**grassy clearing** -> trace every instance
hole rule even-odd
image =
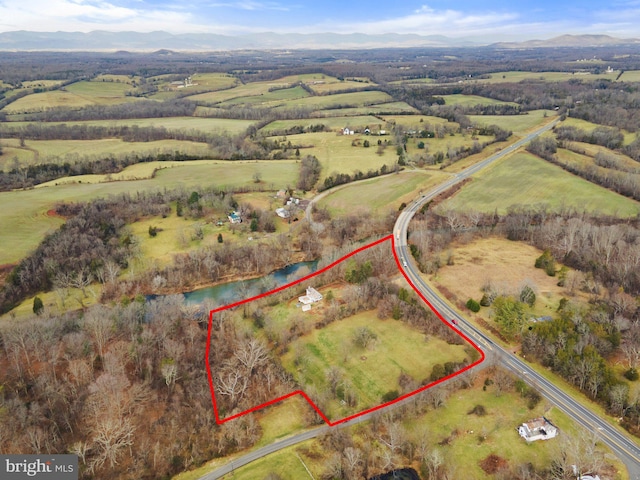
[[[21,191],[0,192],[0,203],[3,207],[0,211],[0,223],[3,227],[0,231],[0,264],[17,262],[38,245],[46,233],[62,224],[62,219],[47,216],[46,212],[58,202],[88,201],[95,198],[141,191],[152,191],[167,188],[190,188],[200,186],[235,187],[239,186],[256,187],[252,176],[258,171],[262,176],[261,188],[276,190],[296,183],[298,165],[293,161],[269,162],[222,162],[215,164],[201,164],[190,166],[179,166],[159,171],[153,179],[109,183],[60,185],[46,188]]]
[[[554,315],[558,307],[561,298],[570,296],[565,287],[557,287],[558,277],[550,277],[541,269],[534,268],[535,259],[543,253],[531,245],[496,237],[475,240],[470,243],[453,246],[451,251],[455,264],[443,266],[429,278],[438,288],[443,287],[455,296],[454,302],[458,301],[464,303],[470,298],[479,301],[483,295],[482,288],[489,281],[498,292],[517,295],[524,284],[530,284],[536,293],[536,303],[530,313],[535,316]],[[489,310],[483,307],[477,315],[489,320]],[[589,300],[579,295],[573,301]]]
[[[361,135],[351,135],[347,136],[329,132],[289,135],[288,138],[293,144],[310,145],[309,148],[300,149],[301,155],[315,155],[320,161],[322,168],[321,181],[334,173],[352,173],[358,170],[365,172],[378,169],[383,165],[394,165],[397,160],[395,147],[390,146],[385,149],[382,155],[377,155],[377,137]],[[370,142],[371,146],[367,148],[363,146],[366,139]],[[360,146],[352,146],[353,141],[361,141]]]
[[[269,93],[269,89],[273,87],[287,87],[291,84],[287,82],[257,82],[239,85],[233,88],[217,91],[197,94],[186,97],[190,100],[205,104],[215,104],[236,98],[263,95]]]
[[[304,82],[315,92],[319,94],[323,94],[339,92],[345,90],[362,89],[377,85],[368,79],[362,79],[361,81],[351,80],[345,80],[331,79],[335,81],[329,81],[329,79],[325,79],[322,83],[310,82]]]
[[[489,79],[474,79],[478,82],[489,83],[515,83],[524,81],[533,82],[558,82],[567,81],[571,79],[580,79],[586,81],[592,81],[604,79],[615,80],[619,72],[599,74],[586,74],[566,72],[533,72],[511,71],[491,73]]]
[[[495,136],[478,136],[474,138],[466,132],[462,134],[446,135],[442,138],[410,138],[407,142],[407,153],[410,155],[414,154],[442,152],[446,155],[449,149],[455,149],[463,147],[471,147],[477,140],[480,144],[494,140]],[[422,141],[425,145],[425,149],[419,149],[417,145]]]
[[[425,191],[433,185],[444,180],[448,176],[440,171],[431,171],[427,174],[417,171],[406,171],[401,173],[388,175],[365,181],[354,183],[340,189],[323,198],[319,203],[319,207],[327,207],[332,214],[339,215],[351,213],[355,210],[369,210],[373,213],[384,214],[389,211],[397,211],[402,202],[407,202],[419,195],[420,191]]]
[[[31,317],[33,316],[33,303],[36,295],[43,301],[45,313],[61,314],[74,310],[82,309],[98,303],[102,292],[102,286],[96,282],[86,288],[84,292],[76,288],[61,289],[54,291],[39,293],[26,299],[8,313],[4,315],[0,316],[0,322]]]
[[[32,154],[29,164],[44,163],[62,163],[68,161],[73,162],[86,156],[104,158],[114,155],[142,154],[155,155],[162,153],[172,153],[176,151],[202,156],[207,156],[211,154],[209,146],[205,143],[176,140],[163,140],[148,142],[126,142],[120,139],[102,139],[100,140],[26,140],[24,148]],[[17,139],[6,140],[12,146],[20,148]]]
[[[80,96],[94,98],[120,98],[125,96],[126,92],[131,91],[131,86],[125,83],[94,81],[81,81],[72,84],[66,87],[66,91]]]
[[[275,474],[279,476],[274,478],[303,480],[311,478],[307,472],[302,461],[297,455],[297,450],[308,442],[284,449],[253,462],[221,478],[231,480],[248,480],[265,479],[270,474]]]
[[[451,208],[461,210],[477,210],[489,212],[496,209],[504,214],[510,205],[525,205],[546,204],[552,209],[571,207],[579,210],[628,217],[637,215],[640,211],[639,203],[591,183],[541,159],[527,153],[519,153],[498,162],[479,173],[470,184],[462,188],[455,196],[443,203],[443,208]]]
[[[91,174],[60,178],[37,185],[33,188],[44,188],[53,186],[66,184],[95,183],[101,183],[119,181],[125,181],[149,179],[155,175],[157,171],[168,168],[210,165],[221,165],[228,164],[228,162],[216,160],[190,160],[188,161],[157,161],[140,163],[132,165],[124,169],[120,172],[111,174]]]
[[[426,124],[437,125],[450,123],[447,120],[439,117],[420,115],[384,115],[383,118],[386,122],[398,125],[400,125],[417,130],[423,129]],[[457,123],[453,122],[451,124],[456,128],[460,127]]]
[[[619,81],[626,82],[640,82],[640,70],[628,70],[630,71],[625,71],[620,78]]]
[[[31,163],[34,158],[34,153],[26,149],[17,147],[7,147],[6,145],[11,142],[6,141],[0,142],[3,147],[3,152],[0,156],[0,170],[5,171],[13,169],[21,165],[26,165]]]
[[[434,364],[452,361],[461,361],[465,358],[464,346],[450,345],[444,341],[433,337],[427,337],[403,323],[392,319],[382,320],[378,319],[375,311],[360,313],[348,318],[334,322],[328,326],[304,336],[293,342],[290,352],[283,357],[283,365],[304,385],[312,385],[322,392],[329,388],[326,378],[326,371],[333,366],[338,367],[351,384],[358,399],[357,407],[342,405],[336,400],[329,402],[329,411],[323,412],[330,418],[338,418],[376,405],[382,402],[381,398],[387,391],[400,389],[398,379],[402,372],[408,374],[419,382],[428,377]],[[352,344],[353,333],[359,327],[367,327],[378,336],[374,348],[362,349]],[[294,351],[303,348],[305,359],[302,367],[296,368],[294,364]],[[345,362],[344,347],[345,343],[348,351]],[[406,355],[409,350],[413,355]]]
[[[629,157],[616,151],[610,150],[602,146],[579,142],[572,142],[572,145],[584,151],[587,156],[592,158],[596,156],[599,152],[605,153],[610,156],[617,158],[622,164],[628,168],[633,169],[640,169],[640,165],[636,161]]]
[[[286,101],[304,98],[309,96],[309,93],[299,86],[297,86],[290,88],[280,89],[262,94],[235,98],[218,103],[219,107],[226,107],[243,105],[262,106],[270,106]]]
[[[369,115],[404,114],[402,113],[413,114],[419,112],[413,107],[404,102],[387,102],[385,103],[369,105],[363,107],[343,108],[332,110],[325,110],[320,112],[316,112],[316,114],[320,114],[324,117],[335,116],[346,116]]]
[[[161,118],[130,119],[118,120],[103,120],[81,121],[59,122],[47,122],[46,125],[56,125],[65,124],[71,126],[79,125],[94,126],[127,126],[150,127],[164,128],[168,130],[178,130],[187,131],[192,130],[203,131],[209,133],[222,133],[237,134],[242,133],[255,122],[248,120],[242,120],[218,118],[190,117],[165,117]],[[8,122],[3,124],[3,129],[7,129],[23,127],[32,122]]]
[[[573,126],[580,129],[584,130],[586,132],[591,132],[596,128],[604,126],[576,118],[569,117],[560,124],[562,126]],[[632,133],[622,130],[624,137],[624,144],[626,145],[632,143],[636,138],[636,133]]]
[[[319,118],[284,120],[275,120],[264,127],[259,131],[269,134],[269,132],[285,130],[298,126],[306,128],[315,125],[322,124],[332,129],[341,129],[345,127],[363,129],[367,126],[372,126],[381,123],[379,119],[370,115],[364,115],[362,116],[346,116]]]
[[[39,93],[35,93],[19,99],[5,107],[3,111],[9,114],[38,112],[51,108],[61,107],[76,108],[81,108],[90,105],[109,105],[119,103],[128,102],[143,101],[136,97],[114,96],[101,97],[93,95],[78,94],[71,91],[57,90]],[[120,85],[118,84],[110,84],[104,83],[104,85]],[[103,82],[95,83],[102,86]],[[72,86],[66,87],[70,89]]]
[[[555,112],[548,110],[536,110],[528,112],[524,115],[507,116],[493,115],[469,115],[470,120],[474,123],[487,126],[492,125],[496,125],[501,128],[506,130],[510,130],[516,134],[521,134],[535,127],[548,120],[549,117],[555,116]]]
[[[131,85],[135,82],[140,81],[141,77],[135,76],[112,74],[100,74],[93,79],[94,82],[115,82],[127,84]]]
[[[443,97],[446,105],[460,105],[465,106],[488,105],[504,105],[504,104],[516,106],[519,104],[512,102],[506,102],[484,97],[473,95],[455,94],[450,95],[442,95],[442,99]]]
[[[358,92],[309,97],[301,99],[288,101],[284,108],[292,108],[301,107],[323,109],[335,108],[343,106],[360,107],[388,102],[394,100],[388,94],[378,91],[367,91],[363,92]]]
[[[304,429],[304,423],[303,418],[304,412],[311,408],[307,402],[300,396],[295,396],[275,406],[270,407],[258,420],[262,430],[262,435],[259,442],[256,446],[258,447],[270,444],[278,440],[298,432]]]

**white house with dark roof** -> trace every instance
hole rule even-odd
[[[540,417],[520,425],[517,430],[520,436],[524,438],[527,442],[531,442],[539,440],[545,440],[553,438],[557,436],[558,430],[549,420],[544,417]]]

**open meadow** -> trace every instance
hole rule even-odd
[[[631,217],[640,213],[640,203],[606,189],[565,171],[558,167],[528,153],[519,153],[497,162],[473,177],[473,181],[461,189],[455,196],[443,202],[442,208],[466,211],[477,210],[490,213],[496,209],[503,214],[511,205],[537,205],[544,204],[555,210],[562,208],[574,208],[580,211],[596,212],[623,217]]]
[[[38,112],[57,107],[80,108],[91,105],[109,105],[140,101],[144,100],[137,97],[125,96],[124,93],[118,95],[114,93],[130,87],[122,84],[105,82],[78,82],[83,84],[73,89],[74,84],[62,89],[31,94],[19,99],[5,107],[2,111],[8,114],[14,114]],[[103,87],[105,95],[101,94]]]
[[[505,130],[510,130],[517,135],[521,135],[527,131],[530,130],[544,122],[549,121],[555,116],[555,112],[548,110],[534,110],[521,115],[469,115],[469,119],[475,124],[485,126],[496,125]]]
[[[315,96],[292,100],[286,102],[282,109],[286,109],[300,107],[322,110],[323,109],[332,109],[344,107],[361,107],[369,105],[381,104],[394,101],[387,93],[379,91],[361,91],[363,92],[344,93],[340,93],[329,95]]]
[[[231,99],[218,103],[217,106],[225,108],[247,105],[261,107],[276,106],[285,102],[309,97],[309,93],[300,86],[294,86],[294,87],[278,89],[276,90],[258,95],[242,96]]]
[[[298,166],[295,161],[245,162],[219,162],[212,164],[205,161],[202,165],[176,166],[158,171],[153,179],[89,184],[85,183],[53,186],[45,188],[7,192],[0,192],[0,204],[4,205],[0,212],[0,223],[3,227],[0,231],[0,264],[13,263],[17,262],[40,243],[45,234],[63,223],[62,219],[47,215],[47,211],[54,207],[56,203],[86,201],[96,198],[140,191],[149,191],[178,188],[189,188],[201,186],[215,186],[221,188],[242,187],[276,190],[295,184],[298,172]],[[258,172],[262,177],[262,184],[255,184],[253,177]]]
[[[176,140],[162,140],[147,142],[126,142],[120,139],[112,139],[88,140],[26,140],[22,147],[17,139],[3,139],[3,144],[12,147],[0,157],[0,169],[15,168],[13,158],[15,150],[19,150],[23,152],[20,158],[25,160],[20,166],[25,166],[46,163],[59,163],[79,161],[83,159],[99,159],[122,155],[145,155],[172,154],[177,151],[182,153],[206,157],[212,153],[207,143]]]
[[[77,121],[55,122],[46,122],[45,125],[50,126],[65,124],[69,126],[101,126],[106,127],[117,126],[128,126],[147,127],[164,128],[171,131],[196,131],[210,133],[221,133],[238,134],[242,133],[256,121],[249,120],[227,119],[223,118],[189,117],[170,117],[131,119],[113,120],[97,120]],[[24,127],[31,122],[7,122],[2,124],[2,129],[7,130]]]
[[[357,171],[365,172],[378,169],[384,165],[391,167],[398,161],[395,147],[391,146],[385,148],[381,155],[377,153],[378,148],[376,144],[378,137],[359,135],[344,135],[333,132],[320,132],[286,136],[294,145],[302,145],[306,147],[300,149],[301,156],[308,155],[315,155],[320,162],[322,170],[320,182],[325,178],[335,173],[346,173],[351,174]],[[370,142],[370,147],[364,147],[365,140]],[[352,145],[354,141],[357,145]]]
[[[489,78],[474,78],[473,81],[487,83],[505,83],[528,82],[562,82],[574,79],[579,79],[585,81],[607,80],[614,81],[620,72],[616,71],[607,73],[595,74],[584,72],[561,72],[557,71],[537,72],[515,71],[506,71],[502,72],[497,72],[489,74]]]
[[[454,94],[449,95],[442,95],[442,97],[445,101],[445,105],[453,105],[470,106],[470,107],[478,105],[508,105],[517,106],[518,104],[511,102],[504,102],[490,98],[474,95]]]
[[[567,117],[562,123],[561,126],[572,126],[577,128],[583,130],[588,133],[592,132],[596,128],[604,126],[595,123],[580,119],[571,117]],[[636,138],[636,133],[633,133],[622,130],[624,137],[624,144],[627,145],[634,141]],[[611,128],[610,126],[605,128]]]
[[[330,129],[338,131],[345,127],[362,130],[367,126],[371,127],[379,124],[383,124],[380,119],[371,115],[364,115],[360,116],[315,117],[304,119],[276,120],[263,127],[260,131],[268,135],[274,132],[284,131],[296,127],[308,128],[315,125],[324,125]]]
[[[327,371],[332,367],[337,367],[351,387],[357,399],[357,405],[350,407],[335,400],[329,402],[329,410],[324,412],[330,419],[334,420],[383,403],[382,397],[389,391],[402,389],[397,383],[401,373],[408,374],[419,383],[428,378],[434,365],[449,362],[461,362],[466,356],[465,345],[451,345],[438,338],[425,335],[403,323],[392,319],[380,320],[375,311],[367,311],[334,322],[299,338],[292,343],[290,350],[282,359],[284,367],[305,387],[311,387],[321,392],[329,389]],[[351,344],[358,328],[367,328],[378,337],[370,347],[363,348]],[[296,358],[295,351],[302,357],[297,359],[299,366],[295,365]],[[407,355],[407,350],[413,354]]]
[[[346,185],[337,189],[318,202],[318,207],[325,207],[334,215],[342,215],[365,210],[377,215],[383,215],[391,211],[397,211],[403,202],[408,203],[419,195],[421,191],[426,191],[436,184],[445,180],[449,175],[436,170],[427,172],[421,171],[404,171],[397,174],[391,174]]]
[[[254,82],[246,84],[240,84],[234,87],[212,92],[200,93],[193,95],[189,95],[187,98],[200,104],[211,105],[237,98],[265,95],[269,93],[270,89],[277,88],[289,88],[291,84],[285,81],[276,80],[268,82]]]
[[[376,115],[415,114],[419,111],[405,102],[385,102],[378,104],[372,104],[361,107],[349,107],[332,110],[332,109],[313,112],[314,117],[344,116],[371,115]]]

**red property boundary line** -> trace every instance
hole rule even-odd
[[[374,242],[359,248],[335,261],[318,271],[268,292],[211,310],[209,315],[208,334],[206,347],[205,360],[216,423],[220,425],[232,420],[282,401],[296,395],[301,395],[329,426],[335,426],[349,421],[353,419],[389,406],[406,399],[461,374],[481,363],[485,360],[485,354],[470,338],[446,321],[443,317],[415,286],[402,269],[395,248],[394,235],[389,235]],[[220,418],[217,403],[209,359],[210,352],[213,314],[268,296],[310,279],[334,267],[340,263],[360,252],[385,242],[391,240],[392,251],[399,270],[412,288],[442,322],[454,331],[480,353],[480,359],[456,372],[399,397],[393,400],[376,406],[336,421],[331,421],[317,406],[303,390],[297,390],[241,412],[225,418]]]

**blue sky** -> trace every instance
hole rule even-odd
[[[412,33],[491,41],[547,38],[566,33],[598,33],[621,37],[640,37],[640,0],[613,0],[609,2],[589,0],[567,2],[547,0],[456,0],[403,1],[323,0],[314,1],[240,0],[0,0],[0,32],[19,30],[50,31],[134,30],[143,32],[163,30],[173,33],[203,32],[233,35],[264,31],[310,33],[326,32],[345,33]]]

